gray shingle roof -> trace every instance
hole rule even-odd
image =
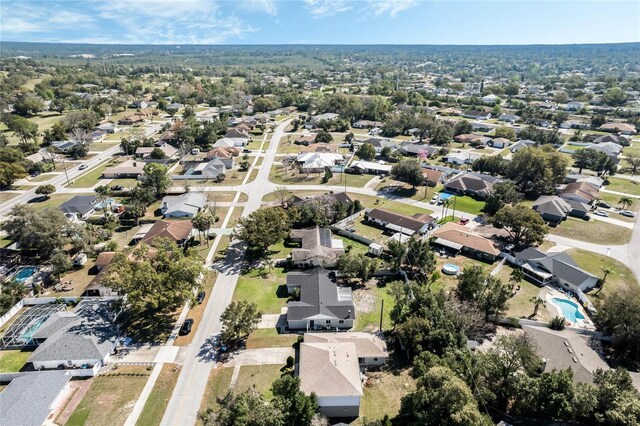
[[[96,201],[98,197],[91,195],[84,196],[80,195],[77,195],[60,205],[59,208],[63,213],[68,214],[78,214],[83,215],[93,209]]]
[[[0,424],[18,426],[41,426],[45,421],[52,411],[50,407],[71,378],[65,371],[49,371],[47,372],[29,372],[12,380],[9,384],[0,394]]]
[[[59,361],[64,362],[68,360],[95,360],[102,359],[113,349],[118,333],[117,327],[113,323],[114,314],[111,309],[111,301],[83,301],[71,312],[57,312],[50,316],[40,329],[34,333],[33,338],[37,340],[45,340],[37,348],[28,360],[32,362]]]
[[[321,268],[316,268],[310,271],[295,271],[287,273],[287,286],[300,286],[300,301],[288,302],[287,320],[302,320],[319,315],[327,318],[344,319],[355,319],[355,307],[351,298],[341,300],[338,296],[338,288],[336,284],[332,279],[329,271]]]

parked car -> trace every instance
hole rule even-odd
[[[604,217],[608,217],[609,215],[606,211],[600,210],[598,210],[594,212],[594,214],[600,216]]]
[[[200,304],[204,301],[206,294],[206,292],[204,291],[200,291],[197,296],[196,299],[197,303]]]
[[[611,207],[611,205],[605,202],[601,201],[597,203],[597,207],[605,208],[610,209]]]
[[[181,327],[179,333],[179,335],[187,335],[191,332],[194,321],[193,319],[189,318],[184,321],[184,322]]]
[[[459,223],[462,225],[467,225],[465,224],[469,223],[469,219],[467,218],[462,218]]]
[[[243,149],[243,153],[250,153],[253,152],[249,149]]]
[[[36,177],[40,175],[42,173],[38,170],[34,171],[32,174],[31,172],[31,177]]]
[[[85,164],[83,164],[79,166],[79,170],[83,170],[88,168],[89,167]]]
[[[636,216],[637,215],[633,212],[627,210],[623,210],[618,213],[626,217],[635,218]]]
[[[125,188],[121,185],[113,185],[115,186],[111,186],[110,189],[114,191],[121,191]]]

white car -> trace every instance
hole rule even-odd
[[[85,164],[83,164],[79,166],[79,170],[83,170],[88,168],[89,167]]]
[[[619,214],[627,217],[634,218],[636,217],[635,213],[632,212],[627,210],[623,210],[619,212]]]
[[[609,215],[608,213],[602,210],[598,210],[594,212],[594,214],[600,216],[604,217],[608,217]]]

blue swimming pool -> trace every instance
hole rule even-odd
[[[35,267],[25,267],[20,270],[16,273],[14,277],[16,281],[21,283],[27,280],[37,272],[37,268]]]
[[[460,269],[457,265],[449,263],[445,263],[443,266],[442,270],[444,274],[451,275],[456,275],[458,274]]]
[[[561,310],[565,319],[573,323],[575,323],[577,319],[586,319],[580,312],[576,303],[570,300],[565,299],[561,298],[553,298],[553,301]]]
[[[446,193],[447,192],[443,192],[439,194],[440,199],[445,200],[450,198],[454,196],[454,194]]]

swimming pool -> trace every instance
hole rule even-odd
[[[553,301],[561,310],[565,319],[575,324],[578,319],[584,320],[585,318],[579,310],[577,304],[573,301],[561,298],[552,298]]]
[[[20,283],[24,282],[34,275],[37,271],[36,267],[29,266],[31,267],[25,267],[18,271],[14,276],[15,280]]]
[[[447,264],[444,264],[442,269],[443,273],[447,274],[448,275],[457,275],[460,269],[457,265],[449,263],[445,263]]]
[[[454,197],[454,194],[446,193],[447,192],[443,192],[439,194],[440,199],[443,200],[450,199],[448,198]]]

